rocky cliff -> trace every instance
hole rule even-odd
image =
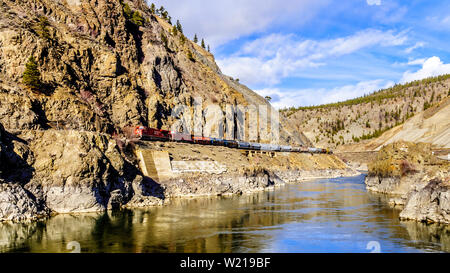
[[[165,20],[152,13],[144,1],[102,0],[98,1],[80,0],[57,0],[17,1],[1,0],[0,10],[3,16],[0,20],[0,121],[8,130],[21,129],[41,129],[56,128],[96,131],[108,133],[118,132],[127,125],[141,125],[169,129],[174,121],[170,114],[176,105],[185,105],[192,108],[195,96],[202,98],[204,105],[217,104],[225,109],[225,105],[269,105],[267,101],[249,89],[221,73],[212,54],[188,39]],[[24,85],[22,76],[30,57],[34,58],[40,74],[40,86],[31,92],[30,87]],[[282,126],[281,141],[302,142],[298,134],[290,134],[288,126]]]
[[[127,1],[117,0],[0,0],[0,136],[0,221],[34,219],[54,213],[71,213],[99,211],[122,206],[145,206],[162,204],[167,194],[177,191],[176,187],[165,187],[142,175],[135,161],[111,135],[120,134],[125,127],[139,125],[169,129],[175,121],[171,114],[174,107],[181,104],[193,111],[194,98],[201,97],[205,105],[217,104],[225,110],[225,105],[266,105],[274,111],[266,100],[249,89],[221,73],[212,54],[188,39],[165,20],[154,14],[142,0]],[[263,171],[247,177],[228,191],[235,193],[247,188],[263,189],[279,179],[273,174]],[[293,133],[289,122],[282,118],[280,134],[282,143],[307,143],[307,139],[299,132]],[[339,170],[347,167],[338,159]],[[201,188],[199,195],[209,190]],[[237,179],[227,177],[229,183]],[[190,186],[184,183],[180,188]]]
[[[432,154],[430,144],[416,144],[405,142],[399,142],[385,146],[378,154],[376,159],[369,164],[369,173],[365,181],[367,189],[371,191],[388,194],[392,196],[390,203],[404,207],[400,215],[401,218],[407,220],[414,220],[426,222],[437,222],[450,224],[450,162],[439,159]]]

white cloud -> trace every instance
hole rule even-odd
[[[409,60],[407,64],[408,65],[423,65],[427,59],[423,58],[419,59],[417,59]]]
[[[274,107],[279,109],[287,107],[292,107],[318,105],[342,101],[362,96],[378,90],[390,87],[394,85],[392,81],[377,80],[371,81],[363,81],[353,85],[347,85],[330,89],[321,88],[319,89],[300,89],[296,90],[290,89],[268,88],[255,91],[262,96],[268,96],[272,97],[272,104]]]
[[[377,5],[377,6],[381,5],[381,0],[367,0],[367,4],[371,6],[373,5]]]
[[[238,0],[214,1],[206,0],[191,0],[187,1],[173,0],[148,0],[147,2],[154,2],[157,7],[162,5],[168,10],[174,21],[180,19],[186,34],[191,37],[196,33],[203,38],[214,47],[216,47],[234,39],[257,32],[263,31],[278,24],[287,23],[290,25],[301,25],[314,17],[321,7],[325,6],[331,0],[286,0],[282,2],[275,0],[248,0],[244,1]]]
[[[441,61],[439,57],[434,56],[424,61],[421,69],[415,72],[408,71],[403,74],[403,77],[401,81],[403,83],[419,80],[430,77],[437,76],[445,74],[450,74],[450,64],[445,64]]]
[[[401,45],[405,43],[407,37],[405,32],[396,33],[393,31],[383,31],[371,29],[367,29],[350,36],[335,39],[318,41],[314,40],[300,40],[294,35],[273,34],[253,41],[246,44],[235,54],[231,57],[217,60],[218,63],[224,73],[239,78],[246,84],[266,84],[273,85],[279,83],[284,78],[296,76],[301,71],[307,68],[316,68],[324,65],[327,60],[350,54],[362,49],[374,46],[380,46],[384,47]]]
[[[405,48],[405,53],[409,54],[416,49],[421,48],[425,46],[425,43],[423,42],[417,42],[415,45],[406,49]]]

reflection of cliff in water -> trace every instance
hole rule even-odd
[[[326,241],[328,237],[349,236],[348,242],[342,240],[343,245],[361,240],[362,247],[356,248],[356,251],[365,251],[365,240],[373,237],[385,240],[384,245],[395,244],[390,250],[396,250],[397,245],[416,248],[449,251],[450,246],[449,229],[429,226],[413,222],[400,222],[398,218],[399,210],[388,207],[385,196],[366,193],[358,178],[336,180],[289,185],[274,192],[265,192],[236,197],[189,199],[175,199],[168,206],[141,210],[127,210],[102,214],[59,215],[44,221],[27,224],[18,224],[6,223],[0,224],[0,252],[12,251],[29,252],[70,252],[66,248],[68,242],[75,241],[80,243],[82,252],[258,252],[271,250],[277,242],[279,236],[299,242],[298,249],[302,250],[301,244],[319,235]]]

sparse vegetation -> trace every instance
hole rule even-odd
[[[322,109],[338,107],[343,106],[350,106],[354,105],[374,102],[380,104],[385,100],[403,96],[407,95],[404,92],[406,88],[416,86],[422,84],[424,85],[441,81],[445,80],[450,78],[450,74],[449,74],[439,76],[411,82],[406,84],[398,84],[390,88],[383,90],[378,91],[353,99],[341,102],[327,104],[323,105],[313,106],[300,107],[296,108],[295,107],[287,108],[280,110],[283,112],[294,112],[302,110]]]
[[[143,26],[146,20],[143,17],[139,11],[133,11],[130,6],[122,1],[121,2],[125,18],[130,22],[137,26]]]
[[[380,137],[384,133],[392,128],[402,124],[423,110],[431,108],[447,97],[450,75],[444,75],[410,83],[399,85],[358,98],[342,102],[316,106],[284,109],[280,112],[297,123],[299,131],[311,132],[313,141],[320,139],[314,143],[319,146],[334,148],[338,145],[355,143]]]
[[[49,28],[48,30],[49,22],[47,18],[48,17],[42,16],[39,21],[39,31],[38,31],[40,36],[45,39],[48,40],[51,38],[50,35]]]
[[[168,39],[166,35],[165,36],[164,32],[161,32],[160,37],[163,44],[166,49],[168,49]]]
[[[141,12],[135,11],[132,16],[131,20],[135,25],[139,26],[143,26],[145,21],[145,20],[140,13]]]
[[[190,61],[191,61],[195,62],[195,59],[191,51],[189,50],[188,49],[187,56]]]
[[[388,177],[400,177],[415,173],[421,170],[421,168],[434,166],[434,168],[448,168],[448,162],[437,159],[432,153],[431,144],[403,142],[398,142],[384,146],[380,151],[379,151],[375,159],[368,165],[369,171],[369,175],[373,176]]]

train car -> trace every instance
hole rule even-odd
[[[192,136],[191,134],[187,134],[175,132],[171,132],[171,140],[176,142],[191,143],[193,142]]]
[[[251,147],[250,143],[241,141],[238,142],[238,147],[239,149],[243,149],[250,150],[251,148]]]
[[[212,145],[217,146],[225,146],[224,140],[219,138],[211,138],[211,141]]]
[[[238,148],[238,142],[234,140],[224,140],[224,146],[230,148]]]
[[[206,145],[211,145],[211,138],[207,137],[193,136],[192,139],[193,139],[193,143],[197,144]]]
[[[291,151],[294,152],[298,153],[301,152],[301,148],[299,147],[292,147]]]
[[[300,152],[303,153],[308,153],[309,152],[307,147],[302,146],[301,148],[300,146]]]
[[[290,152],[292,151],[292,147],[290,146],[280,146],[280,151],[283,152]]]
[[[261,144],[261,150],[266,151],[273,151],[271,152],[281,151],[281,147],[279,145],[269,144]]]
[[[261,146],[263,146],[259,143],[250,143],[250,148],[253,150],[259,150],[257,151],[261,150]]]
[[[321,148],[308,148],[308,152],[310,153],[314,153],[319,154],[326,153],[326,150]]]
[[[170,131],[157,129],[144,127],[145,126],[137,126],[135,130],[135,135],[144,140],[150,140],[167,141],[171,139],[171,133]]]

